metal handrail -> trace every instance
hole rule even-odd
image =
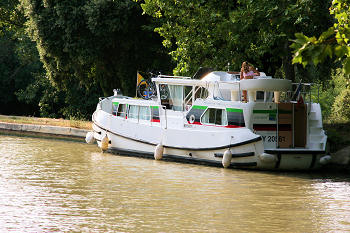
[[[319,103],[319,90],[320,86],[319,84],[311,83],[292,83],[292,87],[297,87],[298,85],[302,85],[302,87],[300,93],[305,101],[306,99],[305,97],[309,96],[309,103],[311,103],[313,99],[314,100],[318,103]],[[313,93],[312,88],[314,86],[318,87],[317,88],[317,94],[315,99],[315,94]],[[293,90],[296,90],[296,88],[293,88]],[[294,92],[289,92],[292,93]]]
[[[195,89],[194,93],[192,93],[193,91],[192,89],[191,92],[187,94],[187,95],[184,99],[184,103],[183,107],[185,110],[185,108],[192,98],[192,96],[195,96],[198,91],[198,90],[202,87],[199,86],[195,87]],[[188,99],[188,100],[185,99],[189,98]]]
[[[163,78],[161,77],[168,78],[180,78],[187,79],[191,79],[191,77],[183,76],[178,76],[164,75],[158,75],[158,77]]]

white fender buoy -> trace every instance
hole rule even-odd
[[[85,139],[86,143],[91,144],[93,144],[95,141],[94,134],[95,133],[91,131],[87,133]]]
[[[223,156],[222,163],[223,167],[226,168],[230,166],[232,158],[232,154],[230,150],[229,149],[225,151]]]
[[[275,155],[266,153],[263,153],[259,155],[260,160],[267,163],[272,163],[276,161],[277,160]]]
[[[155,148],[154,156],[155,160],[161,160],[163,156],[163,154],[164,148],[162,144],[158,144]]]
[[[102,151],[106,151],[108,148],[109,140],[107,134],[106,134],[101,141],[101,149]]]
[[[326,165],[327,164],[331,161],[332,157],[330,155],[326,155],[320,158],[320,162],[322,165]]]

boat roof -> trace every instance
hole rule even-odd
[[[157,100],[155,99],[150,99],[146,100],[141,98],[133,98],[121,96],[113,96],[112,101],[114,103],[132,104],[138,103],[136,104],[139,105],[146,105],[144,106],[153,105],[158,105]]]
[[[169,84],[173,85],[192,86],[208,87],[208,85],[215,83],[220,84],[220,88],[235,89],[236,85],[238,88],[239,82],[239,77],[237,80],[237,73],[228,72],[222,71],[214,71],[207,74],[201,79],[192,79],[189,77],[171,76],[161,75],[156,78],[152,78],[152,82],[153,81],[157,84]]]
[[[239,81],[239,74],[240,73],[236,72],[215,71],[211,72],[210,72],[204,76],[200,79],[193,79],[190,77],[177,76],[161,75],[157,76],[157,78],[152,78],[152,81],[160,83],[163,83],[179,85],[200,85],[204,83],[204,84],[208,82],[235,82]],[[238,74],[238,79],[237,77]]]
[[[161,75],[156,78],[151,79],[157,84],[166,84],[186,86],[195,86],[204,87],[208,88],[209,86],[221,89],[228,89],[232,91],[239,91],[240,89],[247,90],[254,90],[273,91],[277,90],[284,91],[290,90],[292,86],[291,80],[279,79],[274,79],[270,76],[266,76],[265,73],[261,72],[261,76],[256,76],[252,79],[248,79],[240,80],[240,76],[238,72],[214,71],[207,74],[201,79],[192,79],[188,77],[171,76],[167,76]]]

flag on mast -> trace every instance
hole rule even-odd
[[[138,71],[137,73],[137,86],[138,86],[140,82],[144,80],[144,79],[140,73]]]
[[[136,91],[136,98],[138,95],[138,90],[140,83],[144,81],[145,80],[142,75],[138,72],[137,71],[137,76]],[[148,86],[146,81],[143,85],[147,86],[146,87]]]

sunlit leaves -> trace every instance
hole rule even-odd
[[[296,39],[291,47],[294,49],[294,54],[293,63],[299,63],[304,65],[304,66],[311,62],[316,65],[324,61],[328,58],[336,58],[341,60],[346,74],[350,74],[350,30],[349,26],[350,22],[350,3],[346,0],[333,0],[330,10],[330,14],[333,15],[336,21],[332,27],[322,33],[320,37],[316,40],[310,38],[300,33],[295,34]]]
[[[350,74],[350,56],[349,56],[344,60],[343,65],[344,63],[344,70],[346,74]]]
[[[226,69],[228,61],[234,69],[239,70],[242,61],[248,60],[272,74],[281,67],[281,59],[291,60],[291,52],[288,46],[290,40],[299,29],[303,32],[313,32],[323,30],[328,27],[328,7],[324,8],[326,0],[319,1],[307,0],[300,1],[292,0],[280,0],[276,1],[264,0],[241,0],[236,2],[232,1],[204,0],[184,0],[180,1],[170,0],[145,0],[142,6],[144,12],[156,18],[160,26],[155,30],[164,38],[163,45],[172,50],[171,54],[177,65],[175,72],[190,75],[200,66],[209,66],[219,69]],[[314,25],[314,21],[323,23]]]

